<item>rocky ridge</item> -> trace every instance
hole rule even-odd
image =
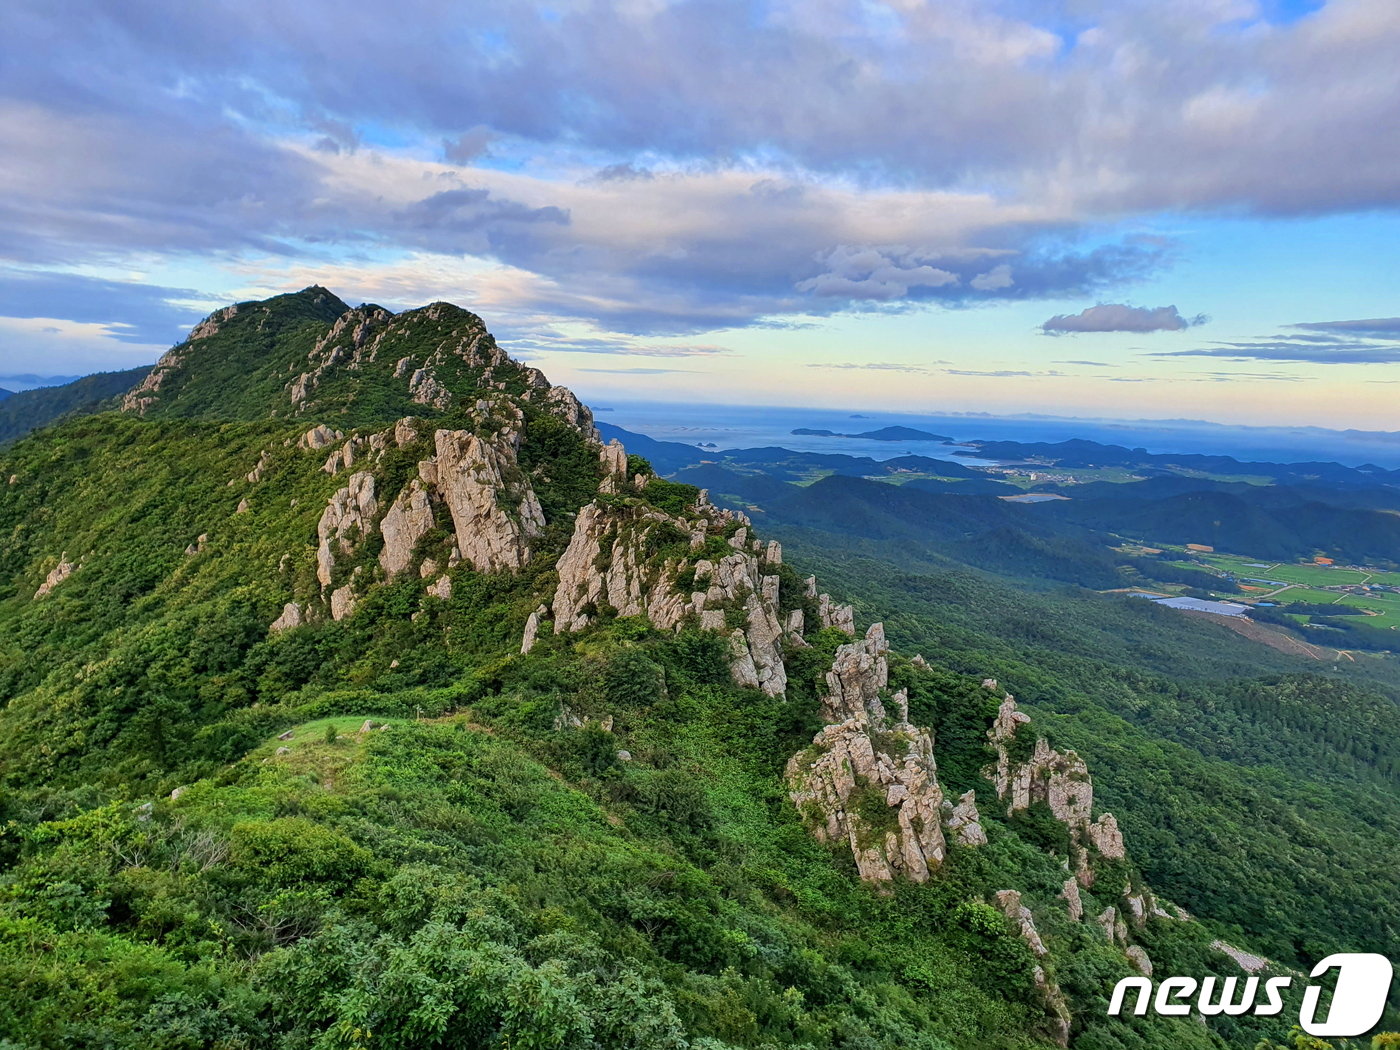
[[[814,632],[834,630],[851,639],[836,648],[821,700],[822,729],[785,766],[790,797],[815,837],[850,850],[860,877],[887,890],[900,880],[924,882],[959,849],[978,849],[989,841],[975,790],[951,798],[939,782],[934,734],[910,721],[908,691],[890,689],[889,645],[879,622],[857,638],[854,611],[784,568],[780,545],[755,538],[747,516],[712,505],[703,492],[678,508],[668,483],[632,466],[622,445],[600,441],[588,411],[572,393],[506,357],[475,316],[439,303],[401,316],[373,307],[346,309],[305,355],[305,366],[285,382],[286,401],[297,414],[312,415],[343,374],[385,363],[421,415],[405,415],[390,427],[338,429],[328,421],[314,424],[294,442],[294,455],[327,456],[319,468],[337,481],[316,522],[315,592],[292,594],[269,629],[280,633],[326,617],[344,620],[377,582],[418,577],[426,598],[450,599],[455,572],[519,572],[533,562],[556,524],[568,537],[521,627],[521,653],[528,653],[545,637],[569,635],[607,617],[646,617],[658,631],[677,631],[690,626],[727,637],[734,682],[777,697],[788,691],[790,654],[809,645]],[[1096,924],[1138,971],[1150,974],[1152,964],[1132,934],[1153,917],[1186,918],[1131,881],[1123,837],[1112,814],[1094,815],[1092,780],[1080,756],[1057,751],[1029,728],[1030,718],[990,679],[983,684],[1003,698],[986,736],[996,757],[984,774],[1009,818],[1042,806],[1064,827],[1069,848],[1061,903],[1070,921]],[[536,490],[541,478],[523,464],[528,409],[564,424],[595,456],[596,486],[590,502],[551,521]],[[1068,1013],[1033,913],[1017,891],[1006,889],[993,902],[1038,960],[1036,979],[1056,1038],[1067,1037]],[[144,412],[196,341],[212,338],[239,313],[233,308],[212,316],[132,395],[130,410]],[[258,486],[276,462],[265,449],[241,481]],[[396,355],[395,343],[419,329],[433,336],[413,354]],[[1116,903],[1090,915],[1080,892],[1090,890]],[[450,411],[452,425],[437,425],[432,413]]]

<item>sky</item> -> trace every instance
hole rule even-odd
[[[1391,0],[496,0],[301,1],[11,0],[0,7],[0,376],[80,374],[150,363],[218,305],[323,284],[347,300],[402,309],[446,299],[480,313],[506,349],[589,398],[1214,420],[1400,430],[1400,45],[1400,5]]]

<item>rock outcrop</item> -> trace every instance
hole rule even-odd
[[[454,522],[460,556],[478,570],[486,572],[519,568],[530,558],[530,543],[544,531],[544,516],[538,500],[517,462],[518,437],[512,432],[497,440],[486,440],[469,431],[438,430],[435,436],[437,485]]]
[[[77,564],[68,561],[66,551],[60,557],[58,564],[49,572],[34,594],[34,600],[42,599],[47,596],[60,584],[70,577],[78,568]]]
[[[414,478],[396,498],[379,525],[384,542],[380,557],[380,563],[388,577],[397,577],[411,568],[415,549],[418,543],[435,525],[434,511],[428,490],[419,478]]]
[[[1027,810],[1035,803],[1044,803],[1053,817],[1064,825],[1069,837],[1072,871],[1083,887],[1092,887],[1095,878],[1094,859],[1121,860],[1125,857],[1123,838],[1113,814],[1105,814],[1098,822],[1093,819],[1093,784],[1085,762],[1073,751],[1062,753],[1052,748],[1044,737],[1037,736],[1028,756],[1024,755],[1030,720],[1009,694],[1004,697],[988,736],[997,752],[996,766],[987,774],[994,782],[998,798],[1006,802],[1008,815]],[[982,684],[988,689],[999,690],[996,681],[988,679]]]
[[[787,689],[787,676],[783,657],[786,629],[780,615],[779,576],[765,573],[767,548],[762,556],[746,546],[737,549],[731,536],[731,552],[715,560],[701,557],[692,562],[691,552],[731,524],[736,518],[701,499],[694,508],[696,519],[681,518],[641,504],[614,506],[595,501],[584,507],[577,516],[570,544],[556,564],[558,582],[551,603],[556,634],[581,630],[596,619],[603,605],[619,616],[646,616],[659,630],[675,630],[689,617],[702,629],[726,633],[730,637],[732,671],[736,682],[777,696]],[[604,463],[609,469],[603,484],[625,477],[626,453],[618,444],[603,448]],[[680,583],[685,575],[693,581],[684,593]]]
[[[1049,1016],[1051,1032],[1059,1046],[1067,1046],[1072,1017],[1065,997],[1042,963],[1038,961],[1034,971],[1034,979],[1037,990]],[[1019,935],[1039,961],[1050,955],[1037,930],[1031,910],[1023,904],[1021,894],[1014,890],[1001,890],[994,895],[996,905],[1012,923]]]
[[[375,476],[368,472],[360,472],[351,476],[347,484],[332,496],[318,524],[317,576],[323,588],[329,588],[333,581],[337,551],[342,555],[350,555],[356,544],[374,528],[378,506],[375,493]]]
[[[908,723],[907,697],[901,692],[884,699],[888,684],[888,647],[881,624],[874,624],[863,639],[837,648],[821,709],[829,724],[815,736],[812,745],[789,760],[785,774],[793,801],[816,836],[824,842],[847,842],[863,880],[886,884],[898,877],[924,882],[946,857],[945,823],[964,845],[986,842],[973,799],[965,794],[956,806],[946,804],[937,779],[931,732]]]

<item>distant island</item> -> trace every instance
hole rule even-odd
[[[853,434],[840,433],[825,429],[797,428],[789,432],[795,436],[808,436],[837,437],[883,441],[933,441],[949,444],[953,443],[953,438],[903,426],[889,426],[876,430]]]

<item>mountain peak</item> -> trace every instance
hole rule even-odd
[[[221,419],[318,418],[352,426],[388,424],[411,414],[430,419],[455,414],[490,392],[550,401],[569,422],[591,430],[592,418],[569,392],[551,386],[539,371],[516,362],[502,351],[478,315],[443,300],[396,314],[371,303],[352,308],[327,289],[314,284],[298,292],[233,305],[214,312],[193,328],[188,338],[165,355],[141,384],[126,395],[122,409],[136,414]]]

